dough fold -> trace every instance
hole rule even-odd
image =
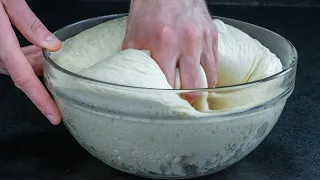
[[[121,18],[109,21],[82,32],[75,36],[63,42],[63,48],[59,51],[51,54],[51,59],[60,66],[67,70],[81,75],[87,77],[101,81],[128,86],[140,87],[158,89],[180,89],[180,80],[179,73],[177,73],[175,87],[171,87],[168,83],[164,74],[158,65],[152,58],[148,50],[137,50],[133,49],[121,50],[122,43],[125,35],[127,17]],[[236,89],[225,92],[217,92],[203,91],[201,97],[192,105],[173,92],[157,90],[151,90],[147,93],[142,93],[138,91],[131,91],[92,84],[71,77],[64,80],[66,83],[60,83],[58,86],[71,89],[79,89],[87,93],[110,94],[114,96],[124,96],[133,100],[144,102],[148,107],[155,103],[161,108],[168,109],[173,112],[179,112],[188,115],[200,116],[214,113],[231,112],[245,108],[253,107],[268,101],[280,94],[281,90],[279,85],[282,81],[281,78],[276,80],[242,89]],[[218,82],[217,87],[245,83],[261,79],[276,74],[282,70],[282,64],[278,58],[258,41],[236,28],[226,24],[219,20],[215,19],[211,22],[216,24],[218,32],[218,65]],[[206,76],[201,66],[201,82],[204,88],[208,88],[207,83]]]

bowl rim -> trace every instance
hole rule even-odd
[[[218,16],[211,16],[218,19],[221,18],[249,25],[263,30],[272,33],[280,38],[283,38],[288,44],[291,48],[292,52],[292,57],[290,65],[286,68],[279,72],[273,75],[264,78],[249,82],[232,85],[222,86],[211,88],[203,88],[181,89],[169,89],[151,88],[135,86],[131,86],[114,83],[106,82],[83,76],[79,74],[70,71],[60,66],[53,61],[50,57],[50,53],[47,49],[43,48],[42,53],[46,62],[47,62],[53,67],[57,70],[72,77],[77,78],[81,80],[100,85],[132,90],[136,90],[161,91],[179,93],[189,92],[196,91],[202,91],[219,92],[228,91],[240,88],[246,88],[266,82],[281,78],[282,77],[294,70],[297,64],[298,58],[298,54],[296,49],[292,43],[288,40],[282,36],[270,30],[257,25],[242,21],[224,17]],[[58,33],[76,25],[90,21],[93,21],[105,19],[109,19],[108,21],[113,19],[120,18],[124,16],[128,15],[128,13],[121,13],[117,14],[114,14],[94,17],[81,20],[65,26],[57,30],[52,34],[56,35]],[[102,23],[96,24],[98,25]]]

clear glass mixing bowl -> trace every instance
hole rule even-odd
[[[183,179],[203,176],[217,172],[235,163],[240,160],[256,148],[265,138],[273,128],[282,112],[287,99],[291,94],[294,88],[297,63],[297,53],[293,45],[283,37],[266,29],[248,23],[221,17],[215,17],[245,32],[262,43],[280,58],[284,68],[282,72],[260,80],[249,83],[211,89],[173,90],[131,87],[98,81],[75,74],[64,69],[53,62],[48,51],[42,50],[45,58],[44,69],[45,83],[62,113],[64,124],[77,141],[91,154],[113,168],[139,176],[161,179]],[[182,113],[173,112],[156,103],[150,103],[148,99],[135,98],[124,95],[129,92],[141,97],[156,93],[160,97],[170,94],[179,94],[183,92],[212,92],[226,96],[220,103],[231,100],[240,94],[244,94],[249,98],[237,102],[238,110],[207,114],[202,116],[189,116]],[[60,40],[65,40],[91,27],[112,19],[121,17],[127,14],[119,14],[94,18],[78,22],[63,28],[54,33]],[[96,91],[88,93],[75,85],[70,85],[75,82],[93,86],[100,90],[107,89],[107,91]],[[256,101],[255,106],[246,106],[249,102]],[[278,90],[270,92],[270,88]],[[119,94],[114,92],[123,92]]]

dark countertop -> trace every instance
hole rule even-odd
[[[320,35],[320,26],[316,18],[320,17],[320,9],[286,8],[257,8],[215,6],[211,8],[215,15],[230,17],[260,25],[283,35],[295,45],[299,54],[299,63],[295,90],[289,99],[283,113],[278,122],[265,141],[244,159],[231,167],[216,174],[198,179],[203,180],[282,180],[286,179],[293,180],[315,180],[320,178],[320,91],[316,88],[320,86],[320,56],[318,52],[320,48]],[[33,105],[22,92],[15,88],[9,77],[0,75],[0,179],[49,179],[69,180],[73,179],[82,180],[108,179],[113,180],[137,180],[141,178],[128,175],[108,167],[85,151],[73,138],[62,124],[58,126],[51,126],[48,122]],[[55,3],[43,2],[31,3],[31,7],[47,26],[50,29],[54,31],[63,26],[78,20],[101,15],[126,12],[129,4],[113,4],[100,2],[92,3],[85,3],[70,1]],[[21,45],[26,45],[26,42],[19,34]]]

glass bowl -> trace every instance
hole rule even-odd
[[[78,75],[62,68],[50,59],[50,53],[44,49],[43,53],[45,58],[44,67],[44,74],[45,84],[51,93],[62,114],[64,124],[79,144],[95,157],[114,168],[127,173],[139,176],[158,179],[185,179],[208,175],[228,167],[239,161],[252,151],[263,141],[273,128],[282,112],[288,98],[294,89],[297,63],[297,53],[293,45],[283,37],[273,32],[255,25],[240,21],[221,17],[214,17],[243,31],[258,40],[272,52],[278,56],[282,63],[284,69],[279,73],[263,79],[243,84],[206,89],[174,90],[133,87],[103,82]],[[171,97],[188,92],[206,92],[219,94],[224,97],[219,103],[234,101],[237,107],[232,111],[220,111],[193,116],[188,115],[183,112],[175,112],[148,99],[148,95],[156,95],[160,97]],[[54,33],[58,38],[64,41],[87,29],[112,19],[121,17],[128,14],[116,14],[89,19],[74,23],[61,29]],[[95,87],[95,91],[88,92],[83,90],[83,85],[88,85]],[[248,96],[244,99],[237,101],[239,94]],[[140,98],[125,95],[130,93]]]

